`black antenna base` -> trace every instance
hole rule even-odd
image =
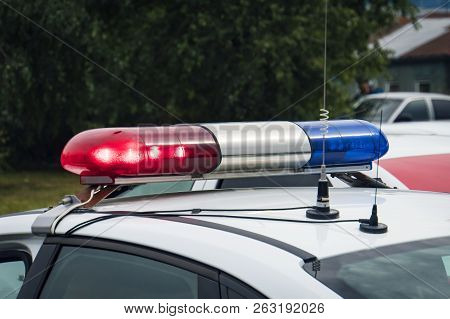
[[[334,209],[330,209],[329,198],[329,190],[328,181],[326,177],[325,168],[326,167],[322,166],[322,170],[320,178],[318,184],[318,189],[317,202],[315,207],[306,211],[306,216],[311,219],[324,220],[333,220],[339,218],[339,211]]]
[[[386,225],[382,223],[378,223],[377,225],[373,225],[362,223],[360,225],[360,231],[367,233],[375,234],[379,234],[386,233],[388,229],[387,225]]]
[[[388,231],[388,227],[386,224],[380,223],[378,221],[377,209],[377,205],[375,203],[372,208],[372,212],[371,216],[369,220],[360,220],[360,231],[367,233],[376,234],[380,234],[385,233]]]
[[[335,209],[330,209],[328,206],[328,211],[324,211],[323,212],[322,207],[314,207],[316,208],[309,209],[307,210],[306,215],[307,217],[311,219],[322,220],[331,220],[338,219],[339,217],[339,211]]]

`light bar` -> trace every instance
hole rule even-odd
[[[325,136],[325,163],[327,167],[351,166],[360,165],[371,165],[371,162],[383,156],[388,150],[389,146],[387,138],[377,127],[370,123],[359,120],[336,120],[334,121],[328,121],[328,131]],[[311,149],[311,158],[304,168],[316,168],[320,167],[322,163],[323,145],[323,137],[322,133],[323,123],[316,121],[310,122],[296,122],[306,133],[310,139]]]
[[[75,136],[68,142],[61,155],[61,163],[64,169],[79,175],[82,184],[132,184],[152,182],[197,179],[212,179],[256,176],[294,174],[316,172],[322,163],[322,122],[275,122],[225,123],[193,125],[180,125],[156,127],[108,128],[85,131]],[[345,121],[329,121],[328,132],[325,137],[325,161],[327,165],[327,172],[367,170],[371,168],[371,162],[388,151],[388,142],[383,133],[373,125],[360,120],[347,120]]]

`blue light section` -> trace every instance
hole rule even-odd
[[[328,166],[346,166],[371,164],[371,162],[383,156],[388,151],[389,145],[386,136],[377,127],[370,123],[360,120],[336,120],[334,121],[328,121],[329,126],[328,131],[325,137],[325,164]],[[304,167],[320,167],[322,163],[322,145],[323,139],[321,130],[323,123],[315,120],[310,122],[297,122],[295,123],[303,129],[309,137],[311,146],[311,159]]]

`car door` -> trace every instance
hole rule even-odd
[[[21,298],[59,298],[154,299],[190,299],[263,297],[245,284],[238,285],[233,278],[211,267],[177,255],[131,244],[107,240],[76,238],[64,238],[54,237],[46,240],[33,265],[19,296]]]

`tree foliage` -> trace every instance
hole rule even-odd
[[[14,166],[56,162],[63,145],[76,132],[95,127],[132,125],[143,123],[166,123],[216,121],[287,119],[295,120],[317,118],[321,97],[320,87],[322,82],[324,22],[324,1],[294,0],[275,1],[255,0],[224,1],[202,0],[183,1],[79,0],[5,0],[25,16],[0,3],[0,160]],[[328,28],[328,76],[339,75],[330,82],[328,94],[331,109],[335,112],[345,111],[349,104],[347,85],[359,74],[372,75],[382,71],[387,61],[386,51],[380,50],[349,68],[367,54],[370,35],[393,24],[396,14],[413,16],[415,11],[408,0],[329,0]],[[141,92],[158,103],[159,107],[136,91]],[[117,77],[136,90],[119,81]]]

